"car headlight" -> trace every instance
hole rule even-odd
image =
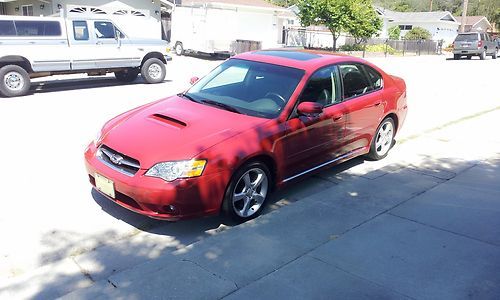
[[[188,178],[201,176],[204,170],[206,164],[206,160],[188,160],[184,161],[162,162],[155,165],[147,171],[145,175],[152,177],[157,177],[169,182],[181,178]]]

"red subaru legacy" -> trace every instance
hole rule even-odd
[[[361,59],[352,57],[304,51],[269,50],[240,54],[226,61],[196,83],[186,92],[136,108],[114,118],[105,124],[98,138],[89,145],[85,152],[86,167],[92,184],[98,191],[125,208],[153,218],[171,220],[214,214],[222,211],[239,221],[245,221],[258,215],[273,189],[294,181],[313,172],[361,155],[366,155],[375,160],[384,158],[393,145],[395,135],[401,128],[407,114],[406,87],[403,79],[387,74],[377,67]]]

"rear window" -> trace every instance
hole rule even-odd
[[[15,36],[16,34],[15,26],[13,21],[0,21],[0,36]]]
[[[456,37],[455,41],[477,41],[478,39],[478,34],[461,34]]]
[[[61,30],[60,23],[56,21],[14,21],[17,32],[17,36],[61,36]]]

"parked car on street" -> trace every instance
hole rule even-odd
[[[467,33],[462,33],[458,34],[453,44],[453,49],[454,59],[457,60],[464,56],[468,59],[470,59],[474,56],[479,56],[480,59],[483,60],[488,56],[492,56],[493,59],[496,59],[498,55],[499,47],[495,40],[490,37],[488,33],[469,32]]]
[[[168,43],[162,40],[138,39],[130,38],[111,21],[104,19],[44,17],[0,16],[0,94],[7,97],[24,95],[29,91],[31,78],[65,74],[86,73],[90,75],[104,75],[113,71],[117,79],[123,82],[133,82],[140,72],[147,83],[158,83],[164,80],[166,72],[165,64],[172,59],[166,54],[168,50]]]
[[[192,78],[193,86],[183,93],[139,107],[118,116],[106,123],[96,139],[89,144],[84,155],[90,182],[99,192],[118,204],[132,211],[157,219],[174,220],[217,213],[221,210],[238,221],[245,221],[258,215],[275,187],[282,187],[319,170],[361,155],[366,155],[375,160],[385,158],[394,143],[394,137],[403,125],[407,113],[406,86],[403,79],[389,75],[377,67],[361,59],[318,52],[283,50],[268,50],[244,53],[227,60],[202,79]]]

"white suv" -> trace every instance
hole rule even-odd
[[[102,75],[113,72],[118,80],[125,82],[134,81],[140,72],[147,83],[158,83],[164,80],[166,73],[165,65],[171,58],[166,54],[169,50],[167,41],[130,38],[110,20],[93,18],[83,18],[31,17],[0,16],[0,94],[7,97],[25,95],[30,89],[30,78],[63,74],[86,73],[90,75]]]

